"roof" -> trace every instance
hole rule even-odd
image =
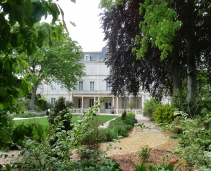
[[[84,60],[86,55],[90,56],[90,60],[87,61],[104,61],[105,57],[105,55],[107,52],[107,48],[105,47],[103,47],[101,52],[83,52],[84,54],[84,58],[81,60]]]

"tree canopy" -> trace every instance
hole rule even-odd
[[[29,63],[29,67],[22,71],[24,71],[25,78],[31,82],[33,86],[33,89],[31,98],[30,109],[33,110],[36,93],[39,84],[44,83],[48,84],[55,81],[66,87],[69,92],[75,86],[78,81],[84,74],[83,70],[84,66],[80,61],[82,57],[82,51],[79,45],[65,34],[64,33],[63,39],[53,42],[51,48],[49,45],[45,45],[36,52],[33,58],[29,56],[26,57],[26,61]]]
[[[169,1],[165,0],[161,1],[145,1],[139,0],[138,2],[133,0],[129,1],[123,0],[116,1],[111,4],[105,3],[107,1],[102,1],[101,5],[106,9],[102,16],[102,23],[105,34],[105,40],[107,40],[108,52],[106,62],[111,68],[110,76],[107,78],[111,84],[113,93],[118,95],[120,91],[125,90],[136,95],[141,88],[150,92],[152,96],[162,97],[164,92],[168,91],[171,96],[175,90],[182,88],[182,81],[187,80],[188,95],[187,98],[190,103],[193,99],[196,92],[196,77],[199,69],[206,69],[210,79],[210,47],[211,43],[210,39],[211,33],[210,2],[206,0],[204,1]]]
[[[44,0],[40,1],[22,0],[18,1],[14,0],[9,1],[5,0],[0,2],[0,66],[0,111],[5,112],[9,111],[12,112],[17,111],[16,105],[18,102],[18,98],[21,98],[22,96],[30,91],[30,83],[17,75],[20,73],[19,67],[23,66],[27,67],[27,62],[22,58],[26,55],[31,56],[36,52],[38,48],[42,47],[43,43],[46,38],[49,40],[49,45],[53,44],[51,40],[54,37],[59,37],[62,31],[65,27],[65,23],[62,19],[59,23],[56,23],[60,15],[63,18],[64,13],[58,4],[50,0],[46,1]],[[43,25],[38,30],[35,26],[36,23],[40,22],[42,17],[47,18],[50,14],[52,17],[52,23],[50,24],[47,23]],[[44,34],[43,30],[50,32],[50,36],[46,37],[46,34]]]

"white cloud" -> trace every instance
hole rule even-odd
[[[84,51],[101,51],[102,47],[104,47],[106,43],[103,41],[104,35],[103,30],[99,27],[101,27],[99,14],[103,11],[97,7],[99,6],[100,0],[76,0],[76,3],[73,3],[69,0],[60,0],[59,3],[65,14],[65,22],[66,20],[68,31],[69,29],[70,36],[72,39],[77,41]],[[72,26],[69,21],[73,22],[76,24],[76,28]]]

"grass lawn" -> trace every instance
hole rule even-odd
[[[16,125],[18,125],[24,123],[37,122],[45,126],[48,126],[48,122],[46,117],[42,117],[44,118],[30,118],[19,120],[14,120]],[[100,124],[101,124],[112,119],[117,117],[118,116],[106,115],[97,115],[96,118],[98,119],[99,123]],[[72,123],[77,123],[78,117],[79,116],[81,115],[72,115]]]

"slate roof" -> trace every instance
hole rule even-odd
[[[107,52],[107,48],[105,47],[103,47],[101,52],[83,52],[85,57],[85,55],[89,55],[91,57],[90,61],[104,61],[105,57],[105,55]],[[84,60],[84,59],[85,58],[81,59]]]

